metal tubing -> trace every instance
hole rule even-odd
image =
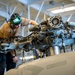
[[[37,21],[38,18],[41,11],[44,4],[44,0],[41,5],[40,9],[36,17],[35,21]]]
[[[53,48],[55,55],[56,55],[60,54],[60,50],[58,46],[54,46]]]

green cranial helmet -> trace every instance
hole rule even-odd
[[[10,18],[10,23],[14,26],[15,25],[19,25],[21,22],[21,18],[19,14],[17,13],[16,13],[12,14],[12,16]]]

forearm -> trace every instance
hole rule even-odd
[[[26,26],[30,24],[34,26],[38,25],[37,24],[37,22],[33,20],[28,20],[30,19],[24,18],[22,16],[21,20],[22,18],[21,24],[22,26]]]
[[[30,20],[30,24],[33,24],[31,25],[36,26],[38,23],[36,21],[32,20]]]

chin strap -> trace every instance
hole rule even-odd
[[[10,28],[14,29],[13,26],[14,25],[10,23]]]

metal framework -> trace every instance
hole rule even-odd
[[[31,19],[31,13],[30,13],[31,11],[30,11],[30,8],[34,8],[35,10],[38,10],[38,12],[35,18],[35,21],[37,21],[38,22],[39,21],[39,15],[40,15],[40,12],[43,12],[45,16],[44,17],[44,21],[47,18],[45,17],[47,15],[51,16],[55,14],[51,13],[51,10],[59,8],[62,6],[61,1],[63,1],[63,0],[60,0],[60,1],[59,0],[17,0],[17,2],[21,3],[21,4],[23,4],[25,8],[25,5],[27,5],[28,6],[28,16],[27,17],[28,17],[28,19]],[[17,10],[18,7],[17,6],[14,6],[14,9],[12,9],[12,6],[10,6],[10,9],[8,9],[8,5],[4,3],[0,2],[0,4],[3,6],[2,8],[0,8],[0,16],[1,16],[7,19],[6,20],[9,20],[10,16]],[[69,6],[72,6],[75,5],[75,4],[73,0],[70,0],[70,2],[73,2],[69,4],[69,3],[66,3],[64,4],[64,7],[69,7]],[[62,16],[65,16],[65,15],[75,14],[73,9],[73,11],[69,12],[66,14],[66,12],[65,13],[62,13]],[[25,29],[24,27],[22,28],[22,36],[24,36],[24,29]],[[56,4],[52,5],[50,1],[54,1]],[[7,8],[5,9],[5,11],[2,10],[3,7]],[[24,12],[21,12],[21,14],[20,15],[23,15]],[[28,28],[30,28],[31,26],[30,24]],[[66,0],[64,0],[65,2],[68,2]],[[29,34],[29,31],[28,31]],[[59,1],[59,2],[58,2]]]

